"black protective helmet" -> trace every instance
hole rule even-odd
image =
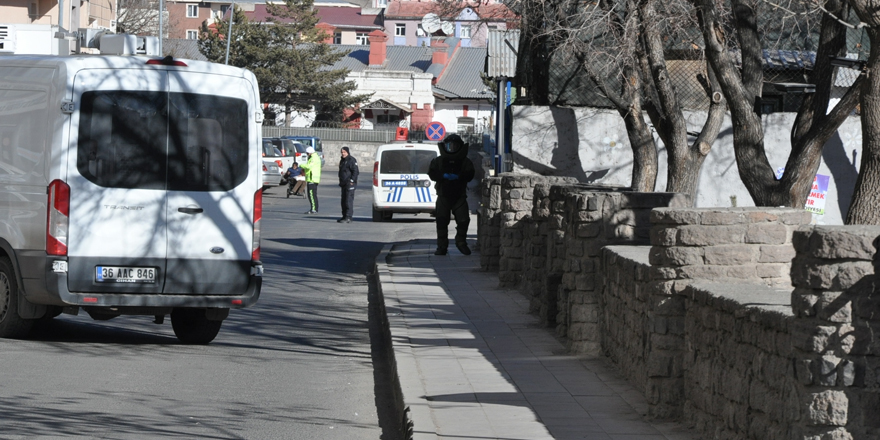
[[[438,143],[439,148],[443,154],[454,155],[463,149],[465,145],[462,139],[459,135],[455,134],[449,134],[443,141]]]

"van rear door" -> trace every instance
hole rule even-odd
[[[77,111],[71,121],[71,149],[68,155],[68,184],[70,188],[70,204],[68,258],[68,290],[77,292],[162,293],[167,247],[166,197],[168,108],[167,80],[165,71],[93,69],[79,71],[74,78],[73,98]]]
[[[169,74],[169,167],[167,217],[167,264],[164,293],[240,295],[247,289],[252,257],[254,191],[261,187],[256,151],[259,140],[255,119],[257,97],[253,96],[254,86],[242,78],[208,74],[197,74],[175,71]]]

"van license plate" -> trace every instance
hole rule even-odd
[[[129,267],[107,266],[96,266],[96,282],[123,283],[149,283],[151,284],[156,282],[156,268],[144,267]]]

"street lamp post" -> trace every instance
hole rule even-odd
[[[234,18],[234,12],[235,0],[232,0],[230,11],[230,15],[229,26],[226,38],[227,42],[225,58],[225,64],[229,65],[228,64],[229,55],[232,30]]]

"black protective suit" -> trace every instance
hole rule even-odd
[[[454,214],[456,224],[455,245],[465,254],[471,253],[467,247],[466,240],[469,223],[469,211],[466,198],[467,184],[475,177],[475,169],[473,163],[467,158],[468,147],[458,135],[453,134],[448,136],[443,142],[438,143],[440,150],[440,156],[432,160],[429,167],[428,175],[435,183],[437,198],[435,206],[436,213],[437,239],[437,255],[442,255],[446,253],[448,246],[448,226]]]

